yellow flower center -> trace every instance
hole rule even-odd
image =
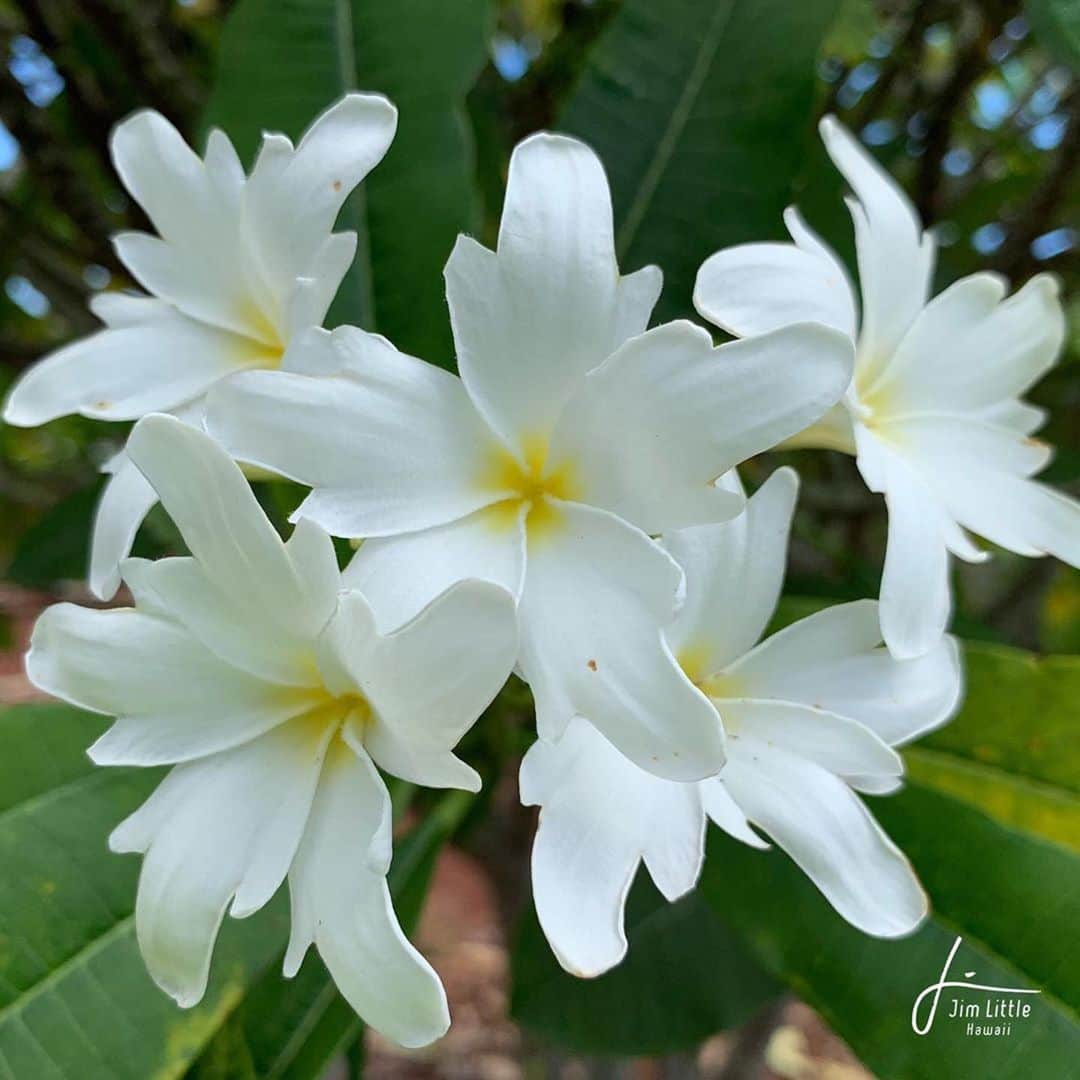
[[[742,681],[737,675],[722,672],[718,673],[709,673],[706,668],[709,652],[706,646],[699,643],[692,643],[683,647],[676,656],[677,662],[690,681],[711,699],[730,699],[745,696]]]
[[[676,656],[678,664],[691,682],[699,686],[706,676],[705,665],[708,660],[708,649],[700,644],[690,644],[683,647]]]
[[[250,332],[236,335],[236,347],[239,364],[246,367],[269,369],[279,368],[286,349],[279,326],[251,297],[238,313],[243,323],[251,328]]]
[[[706,676],[699,685],[701,690],[709,697],[714,700],[735,699],[745,696],[745,687],[743,681],[736,674],[722,673]]]
[[[492,447],[479,482],[484,489],[509,494],[488,508],[486,512],[491,523],[497,528],[507,528],[516,523],[524,506],[529,539],[533,540],[557,527],[561,518],[557,500],[574,500],[581,496],[581,487],[572,462],[566,461],[550,466],[548,442],[540,437],[524,440],[522,461],[500,445]]]
[[[334,696],[325,687],[311,691],[308,707],[293,718],[291,723],[305,726],[313,740],[318,741],[348,724],[358,736],[362,737],[374,723],[375,714],[366,698],[357,691]]]

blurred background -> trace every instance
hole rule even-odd
[[[693,267],[722,243],[781,236],[779,209],[791,198],[850,261],[851,243],[839,182],[815,140],[813,122],[826,111],[839,115],[902,183],[940,243],[938,287],[974,270],[997,270],[1018,285],[1038,271],[1053,271],[1063,282],[1071,326],[1066,354],[1031,397],[1052,412],[1042,436],[1059,448],[1045,479],[1080,495],[1080,107],[1078,5],[1012,0],[840,0],[822,6],[820,45],[811,42],[805,92],[811,101],[795,128],[765,130],[775,146],[769,205],[755,221],[719,197],[664,248],[621,202],[621,166],[612,171],[616,210],[633,236],[622,245],[624,272],[655,258],[669,275],[661,317],[686,314]],[[108,138],[112,125],[137,107],[157,108],[201,147],[208,122],[220,119],[249,154],[259,125],[289,127],[292,115],[272,93],[272,51],[254,59],[268,5],[202,0],[0,0],[0,391],[38,356],[96,327],[85,301],[96,292],[133,287],[109,246],[112,232],[148,226],[109,167]],[[556,1039],[511,989],[508,952],[523,906],[531,813],[518,807],[511,763],[527,741],[528,695],[518,686],[505,693],[471,751],[489,765],[491,800],[439,857],[417,936],[447,980],[456,1026],[435,1048],[408,1057],[369,1037],[364,1074],[373,1077],[703,1077],[851,1080],[873,1076],[817,1014],[791,994],[765,994],[748,1019],[674,1054],[646,1057],[582,1054],[588,1038]],[[466,141],[471,145],[469,227],[490,243],[496,230],[509,151],[518,138],[542,127],[586,128],[609,168],[626,130],[615,117],[607,128],[597,94],[607,85],[634,81],[634,68],[609,67],[627,19],[644,5],[607,0],[503,0],[482,16],[483,47],[465,74]],[[121,446],[127,430],[74,417],[31,430],[0,428],[0,704],[30,700],[18,657],[35,614],[59,596],[90,602],[82,584],[100,465]],[[881,501],[867,492],[849,458],[821,453],[789,457],[804,477],[789,568],[789,591],[813,603],[876,594],[885,543]],[[989,566],[959,568],[957,631],[966,638],[1055,653],[1080,652],[1080,580],[1062,564],[999,553]],[[273,1076],[227,1046],[160,1075]],[[719,18],[728,4],[656,2],[675,26],[697,16],[706,35],[717,29],[720,50],[737,48]],[[438,267],[433,267],[434,319],[402,344],[436,361],[447,361]],[[440,38],[424,31],[425,16],[441,5],[410,3],[411,64],[440,68]],[[169,520],[155,510],[142,531],[138,552],[153,555],[177,549]],[[331,1057],[331,1075],[357,1074],[363,1045],[354,1032]],[[273,484],[261,495],[281,523],[300,493]],[[741,121],[721,109],[694,122],[708,126],[754,122],[750,102]],[[745,470],[753,486],[786,457],[773,455]],[[430,805],[404,800],[403,820],[429,820]],[[745,183],[707,171],[692,177],[699,186]]]

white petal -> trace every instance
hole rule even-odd
[[[287,293],[285,321],[290,348],[295,336],[308,328],[321,326],[340,285],[356,256],[358,241],[356,232],[330,234],[305,269],[305,276],[295,280],[291,293]],[[284,370],[291,370],[283,356],[281,365]]]
[[[88,299],[88,306],[93,314],[110,328],[116,328],[158,321],[164,317],[170,317],[176,313],[170,304],[155,298],[124,291],[108,291],[95,294]]]
[[[282,174],[295,152],[294,144],[290,138],[279,132],[263,131],[261,142],[256,153],[254,164],[251,171],[251,178],[259,177],[258,183],[268,185]]]
[[[935,414],[905,417],[878,425],[879,436],[925,478],[926,483],[945,500],[947,492],[969,474],[1007,473],[1022,476],[1032,475],[1045,467],[1053,454],[1051,448],[1041,441],[1023,437],[1014,429],[995,425],[976,415]]]
[[[969,474],[965,486],[952,484],[948,493],[949,508],[963,525],[996,544],[1019,554],[1034,557],[1051,555],[1075,567],[1080,565],[1080,505],[1077,501],[1038,482],[998,471]]]
[[[323,626],[328,616],[334,610],[342,584],[334,542],[328,534],[313,521],[302,519],[296,523],[291,535],[284,545],[285,552],[297,576],[304,584],[308,596],[313,598],[318,610],[313,615],[311,625]]]
[[[113,832],[109,843],[114,851],[145,851],[136,904],[136,930],[141,951],[153,980],[184,1008],[197,1004],[205,991],[212,949],[224,911],[233,897],[232,914],[240,918],[262,908],[286,877],[309,815],[325,751],[326,735],[301,724],[288,724],[238,749],[174,769],[147,802]]]
[[[842,263],[804,224],[793,209],[784,214],[796,243],[752,243],[724,249],[707,258],[697,273],[693,299],[695,307],[704,318],[736,336],[752,336],[797,323],[816,322],[836,329],[854,340],[856,332],[855,298]]]
[[[157,495],[137,467],[122,452],[109,464],[110,475],[96,509],[92,534],[89,579],[90,590],[100,599],[107,600],[114,596],[121,582],[120,564],[129,554],[137,532],[147,513],[157,503]]]
[[[140,110],[116,126],[111,136],[110,145],[114,165],[124,185],[150,218],[158,232],[167,239],[184,239],[195,229],[205,228],[207,214],[215,204],[216,190],[208,182],[203,163],[171,123],[160,114],[151,110]]]
[[[1015,295],[1003,301],[1007,287],[1002,278],[982,272],[957,281],[929,303],[916,319],[878,378],[861,395],[868,404],[894,415],[910,412],[938,412],[971,411],[992,408],[1024,392],[1052,366],[1064,341],[1065,320],[1056,279],[1047,273],[1035,276]]]
[[[752,747],[740,744],[724,771],[723,782],[749,819],[764,830],[789,854],[845,919],[861,930],[876,937],[897,937],[913,931],[926,915],[928,904],[910,865],[844,781],[816,765],[756,742]]]
[[[636,767],[581,718],[573,720],[557,744],[535,742],[522,761],[520,782],[523,803],[541,805],[540,821],[532,849],[533,892],[539,921],[561,965],[572,974],[589,978],[607,971],[624,957],[627,945],[623,925],[625,899],[639,863],[644,859],[658,886],[668,899],[675,900],[694,886],[702,863],[705,821],[696,785],[661,780]]]
[[[708,818],[734,838],[753,847],[764,850],[770,847],[769,843],[763,839],[753,830],[742,810],[734,800],[723,783],[721,777],[717,776],[700,782],[698,788],[702,804]]]
[[[875,438],[857,429],[859,453],[858,465],[871,490],[884,491],[888,512],[888,535],[880,598],[881,630],[891,653],[900,660],[922,656],[938,645],[949,621],[952,604],[949,582],[949,552],[945,538],[948,527],[956,528],[945,514],[934,494],[912,468]]]
[[[194,231],[171,242],[148,233],[122,231],[111,238],[117,256],[141,286],[195,320],[239,337],[251,348],[258,348],[263,366],[272,366],[280,351],[282,332],[282,311],[257,278],[257,271],[245,256],[236,234],[236,212],[231,210],[216,230],[206,230],[207,220],[192,223]]]
[[[214,128],[208,133],[204,162],[207,173],[214,185],[233,206],[239,207],[246,178],[244,167],[230,139],[221,129]]]
[[[135,233],[123,233],[113,239],[117,253],[144,287],[198,319],[273,344],[278,336],[272,298],[263,298],[258,287],[258,274],[239,235],[240,209],[235,163],[227,163],[221,139],[211,139],[205,166],[164,116],[144,109],[117,126],[110,141],[114,164],[126,188],[146,211],[161,238]]]
[[[412,742],[407,736],[384,724],[377,724],[363,735],[362,745],[385,772],[406,781],[435,789],[457,789],[475,793],[481,791],[482,779],[478,772],[447,749],[430,749]]]
[[[309,326],[297,332],[291,339],[281,359],[280,370],[303,375],[323,375],[336,376],[344,373],[342,358],[336,345],[333,333],[317,326]]]
[[[271,686],[223,663],[179,626],[126,608],[98,612],[62,603],[49,608],[37,621],[26,661],[27,675],[36,686],[72,704],[120,718],[89,750],[98,764],[156,764],[176,762],[211,754],[248,741],[303,710],[305,699],[298,693]]]
[[[335,334],[335,340],[350,354],[348,378],[315,378],[278,372],[251,372],[219,387],[208,407],[208,427],[235,456],[315,487],[295,516],[315,519],[335,536],[370,536],[412,531],[455,520],[483,507],[498,497],[483,481],[496,443],[468,399],[460,380],[434,366],[395,351],[384,340],[351,328],[348,335]]]
[[[460,238],[446,267],[447,294],[461,375],[476,405],[509,445],[519,445],[523,437],[547,434],[577,382],[610,354],[627,328],[624,298],[617,296],[619,278],[615,256],[610,196],[602,165],[590,148],[572,138],[541,133],[524,140],[513,150],[496,255],[467,238]],[[641,281],[643,293],[650,293],[654,282]]]
[[[525,539],[524,516],[528,508],[522,506],[516,516],[509,520],[499,508],[485,509],[446,525],[423,531],[364,541],[342,576],[345,586],[363,591],[382,630],[393,629],[417,615],[427,604],[457,582],[470,578],[493,582],[520,598],[525,568]]]
[[[851,378],[852,342],[834,330],[808,323],[714,348],[707,332],[684,321],[666,324],[628,342],[599,369],[590,374],[559,420],[550,451],[553,468],[565,461],[582,490],[581,501],[607,508],[651,534],[732,517],[736,506],[730,494],[713,486],[716,478],[750,456],[770,448],[820,418],[844,393]]]
[[[831,607],[793,624],[763,642],[735,666],[740,689],[746,696],[798,702],[857,720],[892,746],[906,742],[946,722],[954,712],[962,696],[962,670],[956,641],[947,636],[922,657],[900,661],[880,646],[882,640],[877,603],[865,600]]]
[[[584,716],[639,767],[674,780],[697,780],[717,772],[723,763],[723,736],[713,707],[681,671],[662,638],[662,629],[671,619],[683,577],[674,561],[645,535],[603,510],[566,502],[552,509],[560,518],[550,534],[530,538],[525,586],[518,614],[522,638],[520,666],[535,698],[538,730],[543,739],[556,739],[574,715]]]
[[[611,348],[617,347],[630,338],[644,332],[647,327],[654,307],[659,298],[663,283],[662,271],[656,266],[647,266],[637,271],[619,278],[616,291],[615,335]]]
[[[903,777],[875,776],[845,776],[844,780],[852,789],[863,794],[880,795],[888,795],[896,793],[904,787]]]
[[[858,468],[871,491],[885,493],[891,474],[895,483],[909,486],[925,504],[928,528],[940,536],[948,552],[971,563],[987,561],[991,554],[980,549],[959,524],[950,510],[941,477],[957,451],[966,449],[966,440],[949,440],[948,429],[982,425],[976,444],[1022,471],[1037,468],[1047,460],[1048,447],[1036,440],[1022,444],[1013,431],[999,428],[994,431],[985,422],[958,415],[909,416],[889,423],[878,423],[871,430],[860,423],[852,423]],[[981,467],[978,455],[966,454],[967,467],[977,470]]]
[[[740,698],[715,700],[729,740],[746,741],[770,746],[817,764],[838,776],[895,778],[903,775],[903,764],[899,755],[869,729],[855,720],[826,711],[819,707],[778,700]]]
[[[230,594],[222,591],[194,558],[178,557],[151,561],[139,559],[126,560],[122,567],[123,577],[135,597],[139,610],[162,615],[184,627],[193,637],[224,662],[260,680],[284,686],[314,686],[319,681],[313,663],[313,643],[304,637],[284,633],[272,622],[235,605]]]
[[[171,417],[158,415],[145,418],[136,427],[128,440],[127,453],[152,484],[207,578],[228,600],[237,620],[257,627],[261,633],[276,633],[300,646],[320,632],[335,607],[337,588],[325,566],[333,555],[329,538],[313,539],[321,551],[321,572],[312,575],[308,564],[297,566],[265,515],[240,470],[225,451],[206,434]]]
[[[245,191],[245,237],[256,253],[268,282],[279,297],[287,293],[296,277],[320,275],[317,258],[347,197],[384,156],[394,137],[398,112],[386,98],[377,94],[349,93],[315,119],[292,154],[282,154],[270,169],[270,158],[260,158]]]
[[[451,748],[485,710],[508,678],[519,651],[514,597],[501,586],[479,581],[462,581],[437,598],[409,623],[377,640],[361,676],[380,717],[412,742],[442,748]]]
[[[924,233],[914,209],[895,181],[834,117],[825,117],[819,129],[829,155],[853,189],[858,201],[848,200],[854,222],[863,305],[859,355],[860,379],[871,380],[899,343],[927,299],[934,264],[934,243],[930,234]]]
[[[715,673],[747,652],[758,641],[774,611],[783,582],[789,534],[799,479],[792,469],[778,469],[748,501],[743,512],[733,520],[717,525],[705,525],[670,533],[662,543],[686,574],[686,600],[666,634],[669,645],[680,660],[693,665],[700,677]]]
[[[24,372],[12,388],[4,405],[4,422],[18,426],[35,426],[74,412],[91,418],[115,421],[136,419],[146,413],[172,409],[200,395],[219,379],[260,362],[252,343],[233,334],[214,329],[168,309],[166,314],[151,321],[98,331],[44,357]]]
[[[891,653],[901,659],[909,659],[923,655],[938,645],[948,624],[952,606],[949,578],[948,551],[942,539],[935,531],[926,505],[916,491],[906,485],[893,484],[888,492],[889,520],[887,547],[880,594],[880,610],[883,635]]]
[[[1023,437],[1018,431],[968,416],[912,417],[885,427],[886,435],[903,448],[940,501],[961,525],[1005,548],[1030,557],[1051,554],[1075,565],[1080,558],[1080,510],[1074,500],[1026,478],[1048,464],[1051,448],[1037,440]]]
[[[445,994],[436,973],[406,938],[394,914],[384,872],[373,868],[367,852],[389,828],[389,796],[369,760],[360,758],[340,740],[335,740],[329,754],[305,835],[289,876],[293,907],[293,928],[284,968],[288,976],[295,973],[309,943],[314,942],[340,992],[366,1023],[394,1042],[411,1047],[424,1045],[444,1034],[450,1024]]]
[[[1009,428],[1024,436],[1031,435],[1045,424],[1048,416],[1048,410],[1016,399],[1011,399],[1000,403],[984,411],[981,416],[985,421],[996,426]]]
[[[355,591],[342,596],[338,611],[324,633],[324,647],[334,651],[337,663],[349,673],[374,710],[373,737],[386,730],[387,747],[400,767],[403,755],[415,751],[418,763],[437,752],[447,755],[490,703],[509,676],[518,652],[514,599],[504,588],[484,582],[467,581],[452,587],[403,627],[385,636],[377,634],[371,609],[362,595]],[[390,762],[381,759],[377,742],[368,742],[368,749],[379,766],[400,775]],[[430,782],[418,774],[401,777],[416,782]]]
[[[704,837],[706,822],[697,785],[660,781],[666,785],[664,791],[653,791],[652,836],[643,847],[643,861],[659,891],[668,901],[675,901],[693,889],[697,882],[704,853]],[[662,829],[656,828],[659,822],[665,823]],[[649,775],[640,770],[636,770],[639,775]]]

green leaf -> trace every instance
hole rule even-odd
[[[243,154],[251,154],[263,129],[281,130],[295,139],[313,118],[344,92],[355,89],[384,93],[399,107],[399,130],[387,156],[346,204],[339,227],[357,230],[360,240],[356,262],[342,286],[330,323],[346,321],[386,334],[399,348],[449,367],[452,353],[441,271],[458,233],[472,228],[476,200],[472,180],[472,149],[464,114],[464,97],[484,61],[491,22],[489,0],[367,0],[240,0],[223,31],[218,75],[207,120],[229,132]]]
[[[109,854],[105,841],[110,830],[145,799],[164,775],[162,769],[102,769],[92,766],[83,749],[103,731],[107,721],[66,705],[31,705],[0,712],[0,955],[0,1080],[140,1080],[186,1076],[207,1080],[319,1077],[329,1060],[358,1037],[362,1024],[336,990],[317,955],[310,954],[296,980],[283,980],[279,964],[288,930],[288,907],[284,889],[264,911],[250,919],[225,921],[215,953],[209,989],[198,1007],[183,1011],[151,983],[138,951],[132,918],[140,859]],[[416,922],[438,850],[463,819],[472,796],[453,791],[443,798],[396,849],[390,884],[404,926]]]
[[[237,1060],[241,1045],[259,1080],[307,1080],[321,1076],[331,1059],[362,1037],[363,1024],[338,992],[318,955],[311,951],[294,980],[284,980],[280,973],[280,963],[272,964],[241,1005],[229,1025],[222,1029],[188,1075],[194,1080],[214,1080],[219,1060]],[[456,790],[445,794],[412,832],[396,845],[389,881],[398,917],[408,933],[416,925],[438,853],[465,816],[473,797],[467,793]],[[235,1080],[246,1080],[242,1070]]]
[[[1080,899],[1080,860],[1065,849],[1002,826],[972,807],[914,784],[898,796],[873,801],[872,810],[911,859],[934,905],[934,914],[914,936],[893,942],[867,938],[844,922],[792,862],[778,851],[757,852],[712,829],[700,892],[742,936],[763,966],[816,1008],[873,1071],[892,1080],[937,1080],[944,1076],[1025,1080],[1066,1075],[1080,1056],[1080,952],[1074,928],[1076,906]],[[938,980],[955,937],[964,938],[950,975],[996,986],[1039,989],[1030,1018],[1013,1020],[1011,1033],[994,1038],[967,1036],[963,1021],[949,1019],[951,994],[944,992],[937,1020],[926,1037],[913,1033],[910,1014],[918,993]],[[965,991],[963,998],[984,1003],[987,996]]]
[[[89,563],[89,543],[94,513],[103,484],[97,483],[62,499],[24,532],[20,538],[6,576],[10,581],[32,588],[46,588],[62,580],[79,580],[85,577]]]
[[[611,972],[594,979],[580,979],[567,974],[557,963],[531,908],[522,923],[513,957],[512,1015],[528,1028],[559,1046],[581,1053],[608,1055],[664,1054],[689,1049],[716,1032],[739,1024],[779,992],[777,986],[698,894],[692,894],[671,905],[664,900],[645,873],[640,873],[628,899],[626,923],[630,946],[626,960]]]
[[[207,995],[197,1008],[184,1012],[151,983],[138,952],[132,915],[139,859],[110,855],[105,844],[108,831],[143,801],[160,778],[161,770],[95,769],[82,751],[105,728],[102,719],[64,706],[23,706],[0,713],[0,978],[0,1078],[138,1080],[180,1076],[239,1001],[249,980],[271,959],[284,932],[283,908],[277,904],[255,919],[233,924],[222,934]]]
[[[1039,43],[1059,61],[1072,67],[1074,71],[1080,72],[1080,0],[1026,0],[1025,10]]]
[[[1071,656],[1040,657],[1003,646],[966,643],[964,648],[967,690],[964,705],[955,720],[904,752],[913,779],[975,805],[999,821],[1080,851],[1080,748],[1076,740],[1077,704],[1080,699],[1080,658]]]
[[[559,127],[588,141],[599,153],[610,178],[616,217],[616,241],[622,267],[628,271],[650,262],[662,266],[666,285],[656,316],[665,319],[690,313],[693,281],[701,261],[724,246],[782,235],[782,211],[792,198],[792,183],[805,154],[814,99],[814,69],[818,48],[835,15],[838,0],[718,0],[705,4],[689,0],[626,0],[594,48],[580,84],[563,113]]]
[[[65,580],[81,581],[87,574],[94,517],[104,485],[104,477],[96,482],[63,498],[48,510],[19,537],[12,561],[5,576],[7,580],[32,588],[48,589]],[[146,519],[146,526],[136,540],[132,554],[152,558],[172,550],[183,550],[183,542],[175,526],[160,506],[154,506]]]

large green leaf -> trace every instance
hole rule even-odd
[[[588,1054],[663,1054],[692,1048],[715,1032],[740,1024],[779,989],[699,895],[692,894],[673,904],[666,903],[645,873],[640,873],[628,899],[626,922],[630,947],[626,960],[611,972],[591,980],[575,978],[559,967],[531,909],[522,922],[513,958],[512,1015],[523,1024],[559,1046]]]
[[[490,16],[488,0],[459,0],[451,5],[437,0],[240,0],[223,33],[218,77],[208,112],[208,121],[225,129],[246,155],[251,153],[262,129],[280,130],[295,138],[314,116],[344,92],[353,89],[383,92],[399,107],[399,130],[389,153],[345,206],[340,224],[360,233],[357,261],[344,284],[330,321],[348,321],[385,334],[403,349],[448,366],[452,355],[441,271],[458,233],[472,227],[475,199],[472,180],[472,149],[464,116],[464,97],[485,58]]]
[[[111,855],[106,848],[107,832],[146,797],[161,775],[159,770],[95,770],[82,751],[105,727],[101,719],[63,706],[23,706],[0,714],[0,981],[0,1076],[7,1080],[98,1080],[141,1080],[179,1076],[237,1004],[248,982],[273,956],[284,931],[283,908],[278,904],[257,918],[232,925],[222,934],[207,995],[196,1009],[181,1011],[150,982],[138,952],[132,914],[139,860]]]
[[[562,114],[560,128],[586,139],[599,152],[610,178],[616,214],[617,246],[625,270],[656,262],[664,269],[665,291],[657,312],[662,319],[689,313],[693,281],[700,262],[723,246],[780,235],[782,210],[791,201],[793,180],[806,150],[814,92],[814,69],[818,48],[837,10],[837,0],[713,0],[709,4],[690,0],[627,0],[594,48],[581,83]]]
[[[817,1008],[875,1073],[891,1080],[938,1080],[942,1077],[993,1077],[997,1080],[1066,1076],[1080,1058],[1080,950],[1074,924],[1080,893],[1080,861],[1066,849],[1007,828],[965,804],[915,784],[898,796],[873,801],[873,810],[913,862],[933,902],[934,915],[914,937],[892,942],[871,939],[845,924],[792,862],[778,852],[757,852],[712,830],[700,892],[742,936],[764,966]],[[964,938],[950,976],[1002,987],[1039,989],[1030,1018],[1014,1020],[1010,1034],[992,1038],[967,1036],[964,1022],[950,1019],[952,992],[946,991],[930,1034],[919,1036],[911,1028],[911,1010],[920,990],[937,981],[957,935]],[[964,991],[962,998],[983,1004],[988,996]]]
[[[10,581],[33,588],[46,588],[63,579],[79,580],[85,576],[89,562],[89,546],[93,517],[102,485],[97,483],[62,499],[25,531],[19,539],[6,576]]]
[[[966,643],[964,648],[967,688],[963,709],[952,722],[905,752],[911,778],[978,806],[997,820],[1080,851],[1080,745],[1077,740],[1077,723],[1080,711],[1080,658],[1071,656],[1040,657],[1003,646]]]
[[[105,844],[108,831],[150,794],[164,770],[97,769],[83,750],[105,727],[103,719],[60,704],[12,707],[0,714],[0,1020],[0,1080],[142,1080],[190,1075],[201,1080],[319,1076],[332,1056],[356,1038],[362,1027],[313,952],[294,981],[281,978],[280,962],[289,924],[284,890],[264,912],[244,921],[226,920],[216,947],[208,994],[194,1010],[181,1010],[151,983],[137,949],[133,916],[139,859],[110,855]],[[471,795],[448,793],[396,850],[390,882],[400,916],[407,927],[416,921],[439,848],[464,817]]]
[[[1025,9],[1039,42],[1061,62],[1069,65],[1076,71],[1080,71],[1080,0],[1026,0]]]

